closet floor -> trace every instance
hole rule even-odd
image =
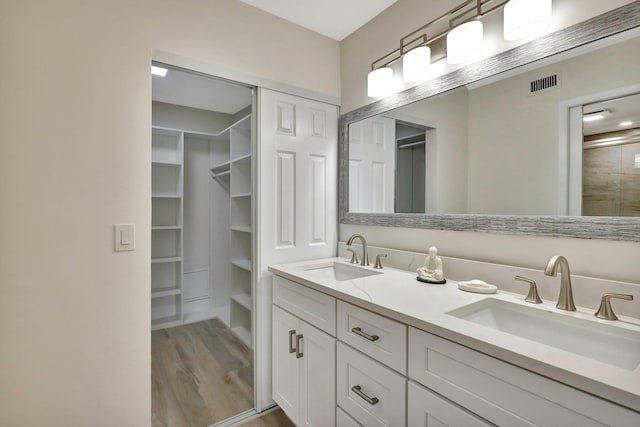
[[[239,424],[239,427],[295,427],[295,424],[291,421],[289,419],[280,408],[279,408],[274,411],[272,411],[257,418],[251,420],[244,423]]]
[[[205,427],[252,408],[253,404],[253,351],[239,340],[221,320],[217,318],[200,322],[152,332],[151,342],[152,352],[152,427]]]

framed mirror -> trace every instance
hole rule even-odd
[[[638,102],[640,90],[640,0],[429,81],[346,114],[341,117],[339,206],[341,223],[370,225],[640,241],[640,106]]]

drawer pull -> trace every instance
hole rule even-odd
[[[296,348],[295,350],[296,354],[296,358],[300,358],[303,357],[303,353],[300,351],[301,347],[300,343],[303,338],[303,336],[302,334],[298,334],[297,336],[296,334]]]
[[[361,386],[357,385],[356,385],[351,388],[352,391],[368,403],[373,406],[379,402],[379,399],[376,397],[370,398],[372,397],[367,396],[362,390]]]
[[[370,335],[362,331],[363,330],[359,327],[354,327],[356,328],[352,328],[352,332],[370,341],[374,342],[378,340],[380,336],[376,335]]]
[[[293,345],[293,337],[295,336],[296,332],[295,330],[290,330],[289,333],[289,353],[293,353],[296,352],[296,348]]]

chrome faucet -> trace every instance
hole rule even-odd
[[[350,247],[353,242],[354,239],[358,238],[361,240],[362,246],[362,256],[360,261],[360,265],[364,266],[368,266],[370,265],[368,257],[367,248],[367,244],[365,239],[362,235],[358,234],[353,234],[355,235],[350,236],[348,240],[347,241],[348,250],[354,251],[353,252],[355,256],[355,251],[352,249]],[[357,260],[357,256],[355,259]]]
[[[569,265],[565,257],[557,255],[559,256],[553,256],[549,261],[544,271],[544,274],[550,276],[556,276],[558,267],[560,265],[561,273],[561,279],[559,297],[556,306],[557,308],[568,311],[576,311],[576,309],[573,298]]]

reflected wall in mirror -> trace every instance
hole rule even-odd
[[[582,128],[582,121],[575,123],[559,119],[568,111],[560,107],[571,100],[595,97],[599,102],[584,107],[586,111],[620,112],[621,102],[614,104],[608,97],[616,91],[631,95],[640,91],[640,37],[633,37],[568,59],[547,60],[544,65],[531,64],[518,71],[512,71],[467,85],[349,124],[348,138],[349,164],[349,212],[516,215],[567,215],[570,195],[564,188],[571,175],[569,165],[561,151],[580,157],[582,152],[571,153],[569,145],[561,146],[559,134],[571,132],[567,125]],[[626,138],[624,145],[585,151],[584,206],[572,215],[639,216],[640,176],[631,161],[638,150]],[[604,160],[595,160],[594,154],[611,160],[623,150],[629,158],[606,173],[602,168]],[[633,121],[639,126],[640,119],[628,112],[609,116],[610,120]],[[626,98],[626,110],[638,105],[637,98]]]
[[[580,238],[640,241],[640,218],[607,210],[608,216],[595,216],[590,207],[583,208],[590,191],[582,186],[591,178],[583,177],[583,108],[591,104],[640,93],[640,63],[636,60],[640,33],[640,0],[636,0],[586,21],[544,36],[420,84],[347,113],[341,117],[340,152],[339,218],[341,223],[350,224]],[[401,162],[398,138],[376,125],[377,144],[382,137],[395,156],[378,160],[364,150],[351,149],[350,137],[364,137],[367,119],[389,121],[388,129],[396,130],[396,124],[412,124],[425,130],[424,155],[424,179],[414,166],[422,153],[410,156],[412,168]],[[424,213],[417,213],[421,208],[421,183],[424,187]],[[361,169],[351,175],[350,165]],[[418,201],[407,205],[408,196]],[[590,160],[585,156],[585,171]],[[375,193],[374,186],[384,191]]]

